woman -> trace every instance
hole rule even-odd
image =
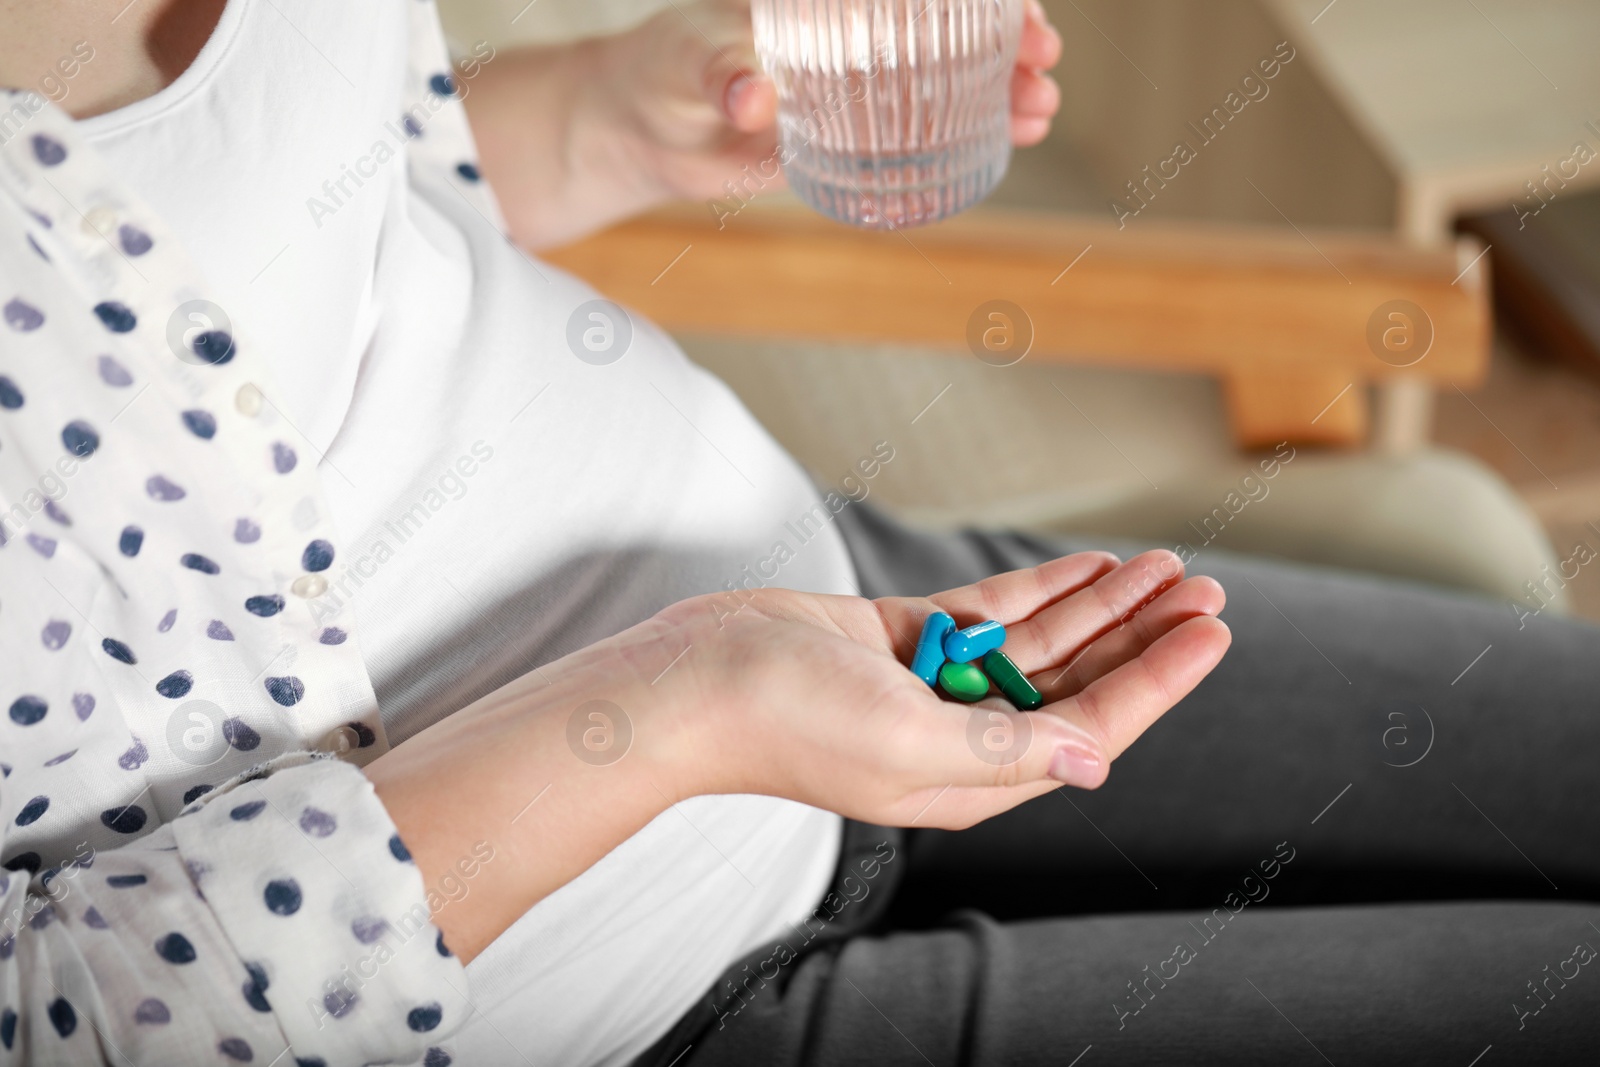
[[[0,577],[5,932],[0,933],[0,1062],[1065,1063],[1080,1055],[1227,1062],[1321,1052],[1370,1060],[1465,1062],[1488,1042],[1558,1053],[1593,1035],[1583,987],[1532,986],[1576,959],[1592,907],[1547,902],[1269,911],[1249,905],[1276,898],[1405,899],[1402,886],[1328,885],[1340,875],[1422,873],[1430,895],[1549,895],[1595,884],[1595,851],[1573,824],[1596,815],[1596,790],[1566,753],[1593,735],[1581,706],[1596,634],[1547,619],[1518,632],[1500,606],[1257,563],[1217,561],[1190,579],[1170,552],[1117,556],[1013,537],[927,538],[818,494],[737,402],[648,323],[628,320],[621,359],[589,360],[567,338],[592,322],[594,292],[523,254],[676,196],[707,197],[773,150],[773,91],[751,63],[740,5],[676,7],[632,32],[551,52],[473,52],[451,68],[428,2],[5,0],[0,81],[17,87],[0,115],[0,487],[6,507]],[[1047,694],[1042,712],[997,719],[940,701],[905,668],[920,623],[933,609],[1010,625],[1009,651]],[[1013,92],[1015,142],[1037,142],[1055,109],[1056,36],[1033,4]],[[1384,763],[1384,713],[1432,702],[1444,752],[1404,770]],[[1215,668],[1229,645],[1221,585],[1233,587],[1240,648],[1098,795],[1112,761]],[[792,522],[813,530],[783,564],[780,590],[743,578]],[[1198,907],[1198,915],[1059,916],[1158,903]],[[1456,668],[1489,643],[1505,650],[1451,685]]]

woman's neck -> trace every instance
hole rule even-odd
[[[190,65],[216,27],[226,0],[0,0],[0,85],[42,93],[77,118],[109,112],[149,96],[171,84]]]

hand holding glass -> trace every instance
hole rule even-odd
[[[1005,175],[1010,159],[1010,82],[1023,27],[1023,0],[754,0],[752,11],[757,51],[779,94],[780,158],[792,189],[810,206],[831,218],[864,228],[891,229],[934,222],[968,208],[986,197]]]

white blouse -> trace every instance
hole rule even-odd
[[[272,1061],[291,1048],[295,1063],[413,1062],[465,1019],[465,975],[430,921],[423,881],[363,774],[344,761],[292,754],[317,749],[363,761],[387,747],[372,688],[349,629],[292,609],[320,586],[339,549],[308,444],[267,398],[264,359],[244,338],[196,328],[172,310],[200,297],[192,267],[161,225],[123,194],[64,114],[30,92],[1,99],[9,119],[0,170],[0,648],[3,652],[0,816],[5,875],[0,882],[0,1063]]]
[[[672,600],[739,582],[819,506],[805,477],[724,389],[642,320],[622,361],[588,362],[569,349],[569,323],[598,294],[506,244],[492,197],[478,179],[469,132],[431,3],[231,0],[200,60],[164,93],[116,113],[76,123],[33,93],[0,95],[0,701],[0,857],[13,873],[0,884],[0,1063],[252,1061],[318,1063],[519,1061],[622,1064],[662,1034],[735,956],[805,917],[822,893],[836,856],[838,817],[769,797],[702,797],[679,805],[531,911],[463,972],[427,919],[442,889],[424,885],[357,765],[515,675],[635,622]],[[790,587],[848,593],[854,581],[841,542],[826,523],[771,580]],[[399,152],[360,187],[348,180],[332,218],[306,205],[333,203],[320,181],[360,165],[380,138]]]

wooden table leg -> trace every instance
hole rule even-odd
[[[1353,447],[1365,441],[1369,422],[1366,382],[1352,380],[1343,372],[1300,367],[1285,368],[1261,368],[1225,376],[1224,386],[1235,441],[1243,448],[1267,448],[1284,441]]]
[[[1426,446],[1431,436],[1435,391],[1433,383],[1420,378],[1393,378],[1374,386],[1375,407],[1372,446],[1375,450],[1391,453],[1414,451]]]

